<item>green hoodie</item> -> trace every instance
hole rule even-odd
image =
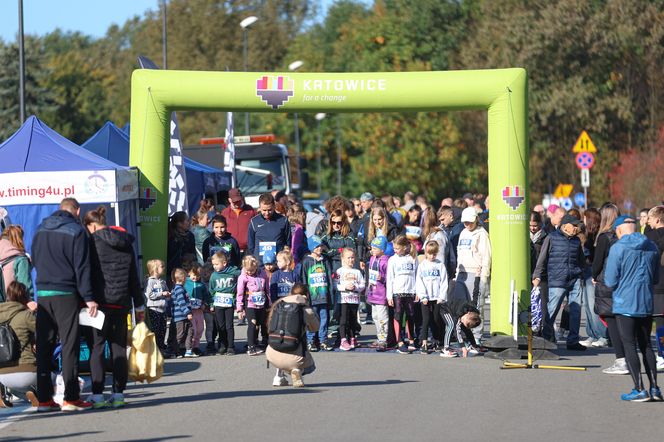
[[[212,273],[209,282],[209,293],[213,300],[213,305],[216,307],[226,308],[234,306],[237,289],[237,281],[241,271],[240,269],[232,265],[228,265],[218,272],[216,271]]]
[[[10,325],[19,340],[21,349],[21,354],[17,364],[9,367],[0,368],[0,374],[28,371],[36,371],[36,360],[35,355],[32,350],[32,345],[35,341],[36,322],[35,315],[22,304],[18,302],[8,301],[0,304],[0,324],[11,320]]]

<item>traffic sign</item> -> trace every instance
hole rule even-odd
[[[585,194],[580,192],[574,195],[574,203],[579,207],[583,207],[585,204]]]
[[[554,193],[554,197],[559,199],[569,197],[573,189],[573,185],[571,184],[559,184],[556,189]]]
[[[596,153],[597,149],[594,144],[585,130],[584,130],[578,138],[572,150],[574,153],[585,152]]]
[[[592,168],[595,162],[594,155],[589,152],[579,152],[576,156],[576,164],[579,169],[588,169]]]
[[[561,201],[561,205],[565,210],[569,210],[573,208],[573,204],[571,199],[569,198],[563,198]]]
[[[589,169],[581,169],[581,186],[585,188],[589,187],[590,185],[590,178]]]

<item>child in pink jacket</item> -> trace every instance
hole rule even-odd
[[[238,279],[237,286],[237,310],[239,318],[243,320],[246,315],[248,322],[247,338],[248,346],[247,353],[251,356],[261,355],[264,351],[256,346],[259,327],[264,328],[264,324],[266,319],[266,313],[270,305],[269,288],[269,280],[265,271],[259,268],[258,260],[252,255],[246,255],[242,262],[242,272]],[[268,338],[265,334],[264,339]]]

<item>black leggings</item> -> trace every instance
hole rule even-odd
[[[210,312],[209,309],[205,309],[204,312],[205,334],[206,342],[206,350],[210,351],[214,351],[215,347],[215,339],[218,337],[219,342],[221,342],[221,334],[216,324],[216,316],[214,312]]]
[[[112,389],[113,393],[123,393],[127,383],[128,375],[128,368],[126,347],[128,330],[127,325],[127,312],[123,310],[116,311],[105,309],[105,318],[102,330],[90,327],[82,327],[89,345],[92,340],[93,345],[90,356],[90,362],[93,394],[103,394],[106,374],[104,360],[105,343],[109,341],[111,353],[113,372],[113,382]]]
[[[340,311],[339,334],[341,339],[347,339],[349,340],[355,336],[354,334],[358,327],[357,320],[358,304],[340,304]]]
[[[429,331],[429,327],[431,323],[432,338],[441,341],[441,337],[440,333],[442,320],[440,312],[440,308],[441,304],[439,304],[435,301],[428,301],[428,304],[421,303],[422,326],[421,331],[421,341],[428,341]]]
[[[636,348],[637,344],[643,356],[643,364],[650,383],[650,388],[657,387],[657,375],[655,357],[650,341],[650,336],[652,324],[652,317],[632,317],[616,315],[616,319],[619,331],[624,347],[626,359],[629,371],[634,383],[635,389],[639,390],[643,390],[643,384],[640,370],[641,368]]]
[[[226,349],[234,349],[234,307],[215,307],[215,318],[216,326],[219,332],[220,339],[219,337],[220,346],[219,350]]]
[[[266,317],[265,313],[265,309],[261,309],[247,308],[246,311],[247,323],[247,345],[252,347],[257,345],[257,338],[259,329],[266,327],[264,325]]]
[[[618,359],[625,358],[625,353],[623,344],[618,328],[617,322],[615,316],[605,316],[604,319],[607,324],[608,335],[615,350],[616,358]]]

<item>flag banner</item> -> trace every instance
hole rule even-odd
[[[233,112],[227,112],[227,122],[225,134],[226,148],[224,154],[224,171],[231,172],[232,187],[235,187],[235,175],[234,171],[235,167],[235,158],[234,137],[233,116]]]

